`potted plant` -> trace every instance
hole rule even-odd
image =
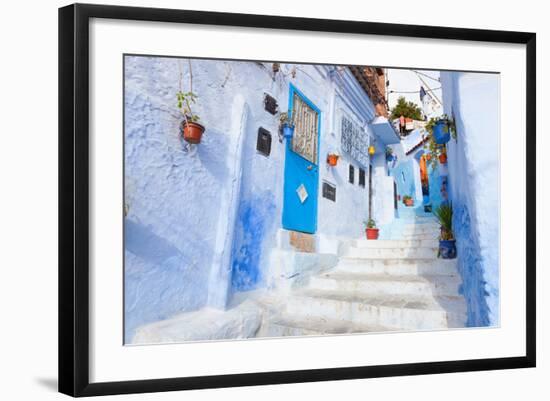
[[[439,155],[439,163],[442,164],[446,164],[447,162],[447,155],[445,151],[444,151],[440,154]]]
[[[282,112],[279,117],[280,125],[281,128],[283,133],[283,137],[287,139],[291,139],[293,136],[295,125],[293,120],[289,115],[287,112]]]
[[[456,242],[452,228],[452,218],[453,212],[452,205],[446,204],[441,204],[434,212],[435,215],[440,225],[439,254],[440,257],[444,259],[455,259],[457,254],[456,246]]]
[[[385,153],[386,157],[386,161],[388,162],[392,162],[392,161],[396,160],[397,157],[393,154],[393,150],[391,147],[387,146],[386,145]]]
[[[329,152],[327,155],[327,164],[332,167],[334,167],[337,165],[340,155],[336,152]]]
[[[195,103],[198,96],[192,92],[187,92],[179,91],[177,94],[177,103],[178,109],[180,109],[184,117],[184,120],[181,125],[181,129],[183,132],[183,137],[188,143],[195,144],[200,143],[203,134],[205,130],[204,126],[198,123],[199,119],[200,119],[198,115],[192,112],[191,104]]]
[[[379,235],[379,230],[376,226],[376,222],[371,218],[369,220],[365,222],[366,228],[366,236],[368,240],[377,240]]]
[[[404,206],[410,207],[414,205],[414,199],[409,195],[404,195],[403,198],[403,203],[406,205]]]
[[[432,117],[426,125],[425,129],[429,132],[435,143],[441,145],[446,144],[450,140],[451,136],[456,139],[456,130],[454,120],[446,115],[439,117]]]

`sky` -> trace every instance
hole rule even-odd
[[[419,76],[413,71],[417,71],[421,74],[426,74],[420,76],[433,91],[439,100],[442,100],[442,93],[441,89],[436,89],[442,87],[438,81],[440,75],[439,71],[427,70],[395,69],[387,69],[387,78],[390,82],[388,89],[388,92],[395,91],[395,93],[389,93],[389,103],[390,109],[394,107],[399,97],[403,96],[409,101],[413,101],[422,108],[422,104],[419,95],[420,86],[423,86],[427,90],[426,86],[420,81]],[[416,92],[414,93],[397,93],[399,92]],[[433,79],[427,78],[425,75],[432,77]]]

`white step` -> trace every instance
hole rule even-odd
[[[442,296],[434,297],[394,296],[358,296],[336,291],[305,290],[289,298],[287,305],[287,313],[305,316],[315,316],[328,319],[349,321],[358,324],[376,325],[398,329],[413,330],[420,330],[439,329],[453,327],[464,327],[466,319],[465,308],[465,303],[462,297],[454,297]]]
[[[431,233],[417,234],[411,233],[405,234],[401,233],[400,238],[403,240],[436,240],[438,239],[440,234],[439,231],[436,233]]]
[[[370,259],[437,259],[438,247],[398,248],[378,248],[356,247],[349,247],[341,256],[348,257]]]
[[[439,241],[436,239],[418,239],[396,240],[372,240],[362,239],[351,242],[351,245],[360,248],[419,248],[423,247],[428,248],[439,248]]]
[[[361,333],[384,332],[393,331],[394,329],[377,325],[358,324],[339,319],[327,319],[322,317],[281,314],[271,318],[262,326],[262,330],[259,336],[277,337],[288,336],[300,336],[315,335],[338,334]]]
[[[358,295],[362,294],[367,296],[374,295],[411,295],[415,296],[430,295],[436,295],[459,296],[458,289],[462,281],[456,276],[444,276],[440,275],[428,276],[375,274],[335,272],[330,272],[312,278],[309,284],[309,288],[319,290],[338,291],[342,291]]]
[[[410,260],[404,259],[370,259],[348,258],[341,258],[338,264],[332,271],[336,271],[352,273],[386,274],[393,275],[457,275],[456,264],[456,260],[436,259],[414,259]]]
[[[404,234],[432,234],[439,235],[440,231],[440,227],[438,225],[426,224],[407,224],[402,228],[401,233]]]

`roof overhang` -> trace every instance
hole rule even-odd
[[[391,122],[386,118],[382,116],[378,116],[371,121],[370,126],[375,134],[385,145],[396,144],[400,142],[400,137]]]

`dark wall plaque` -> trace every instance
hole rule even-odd
[[[278,109],[278,104],[276,99],[268,94],[265,94],[264,102],[264,106],[265,110],[274,115],[277,113]]]
[[[349,166],[349,183],[354,184],[355,170],[354,166],[351,163]]]
[[[257,140],[257,151],[262,154],[266,156],[270,155],[272,139],[271,133],[269,131],[262,127],[260,127],[258,131]]]
[[[322,193],[324,198],[326,198],[335,202],[336,200],[336,187],[333,185],[326,182],[323,182]]]

